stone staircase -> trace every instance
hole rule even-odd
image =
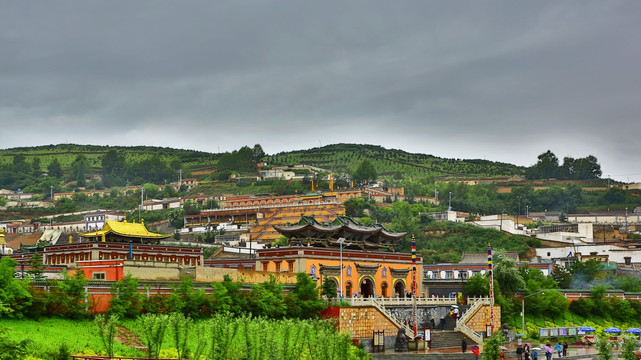
[[[432,348],[460,348],[463,338],[465,338],[468,345],[468,350],[472,346],[480,343],[477,336],[473,338],[467,335],[468,331],[461,331],[459,325],[457,328],[457,321],[450,319],[452,318],[447,317],[443,331],[441,328],[440,321],[436,321],[436,328],[432,330],[431,337],[432,335]],[[413,334],[413,330],[408,326],[401,323],[378,301],[372,299],[372,304],[385,316],[399,328],[404,328],[408,335]],[[458,321],[464,321],[466,312],[470,309],[475,312],[480,303],[475,306],[459,305],[459,309],[462,315],[462,317]],[[474,314],[468,314],[469,317]],[[477,335],[475,332],[473,335]]]
[[[468,351],[470,351],[471,346],[475,345],[474,341],[462,333],[458,331],[452,330],[447,330],[443,331],[437,330],[432,332],[432,338],[431,347],[432,349],[447,348],[456,348],[460,349],[464,337],[468,345]]]

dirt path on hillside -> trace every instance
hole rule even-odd
[[[146,350],[146,346],[142,342],[138,336],[132,331],[121,325],[117,325],[117,332],[115,338],[118,342],[126,346],[138,349]]]

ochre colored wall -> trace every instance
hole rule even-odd
[[[373,338],[373,330],[379,331],[384,330],[386,336],[397,336],[398,328],[374,307],[341,307],[339,315],[339,331],[346,331],[350,333],[353,338],[362,339]]]
[[[485,333],[486,329],[486,325],[490,325],[490,306],[486,305],[481,307],[477,313],[473,315],[471,319],[466,322],[466,325],[473,330],[480,333]],[[496,305],[494,307],[494,325],[495,331],[499,329],[501,325],[501,314],[500,316],[501,307]]]
[[[196,282],[220,282],[224,280],[224,276],[227,275],[231,277],[234,281],[242,281],[248,284],[258,284],[266,282],[270,280],[270,276],[275,276],[276,282],[284,284],[296,284],[296,273],[274,273],[258,271],[240,270],[228,268],[196,267]]]

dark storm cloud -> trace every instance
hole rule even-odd
[[[618,175],[641,172],[635,135],[639,131],[641,47],[639,43],[641,3],[630,1],[540,1],[534,2],[456,1],[351,2],[252,1],[235,2],[183,1],[88,2],[84,1],[28,2],[0,1],[0,122],[9,132],[29,128],[30,138],[3,139],[3,147],[64,142],[131,145],[143,144],[226,151],[260,142],[269,153],[339,142],[369,143],[447,157],[480,158],[530,165],[549,147],[560,157],[596,155],[604,166],[604,174]]]

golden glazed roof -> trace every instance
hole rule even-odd
[[[80,236],[90,238],[101,237],[104,235],[112,233],[118,235],[125,237],[159,239],[164,239],[171,235],[156,234],[149,232],[144,225],[144,222],[136,223],[107,221],[102,229],[103,230],[88,233],[80,234]]]

